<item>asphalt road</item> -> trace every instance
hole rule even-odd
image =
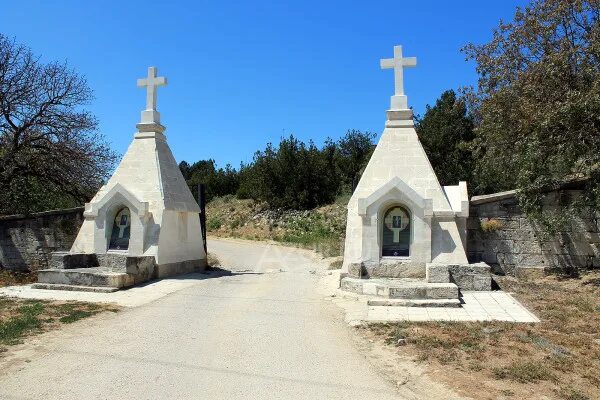
[[[0,365],[0,399],[304,399],[397,399],[396,391],[389,383],[375,373],[364,357],[353,347],[347,326],[342,322],[339,309],[323,299],[317,288],[322,267],[303,251],[254,243],[214,240],[209,242],[210,251],[218,255],[223,265],[233,271],[232,275],[204,280],[145,305],[79,322],[62,330],[42,335],[22,347],[8,365]]]

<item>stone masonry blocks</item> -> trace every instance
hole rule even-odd
[[[454,282],[461,290],[478,291],[486,291],[491,290],[492,279],[490,266],[484,263],[476,264],[452,264],[448,265],[440,264],[427,264],[426,268],[427,272],[427,282],[434,283]]]
[[[491,265],[496,273],[521,276],[530,278],[543,276],[550,269],[592,268],[600,264],[600,255],[595,241],[600,233],[597,215],[594,219],[589,212],[571,216],[573,223],[562,227],[555,237],[545,238],[539,234],[540,229],[535,222],[529,219],[519,207],[514,193],[506,192],[490,195],[473,197],[471,201],[470,216],[467,222],[467,251],[470,262],[482,261]],[[559,201],[568,201],[579,196],[581,191],[573,183],[570,188],[549,192],[544,200],[545,207],[555,207]],[[492,219],[498,220],[501,226],[495,231],[485,232],[480,228],[481,222]]]

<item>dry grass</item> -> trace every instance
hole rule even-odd
[[[480,226],[483,232],[493,232],[498,230],[502,228],[503,226],[502,222],[496,219],[490,219],[482,221],[481,220]]]
[[[17,285],[24,285],[36,282],[37,280],[37,274],[34,272],[19,272],[0,269],[0,287],[10,286]]]
[[[7,346],[19,344],[28,336],[59,328],[63,324],[69,324],[104,311],[110,311],[115,312],[119,310],[118,306],[78,302],[67,302],[32,300],[28,300],[9,298],[0,298],[0,355],[7,350]]]
[[[464,394],[479,399],[513,398],[518,399],[550,398],[563,399],[600,399],[600,272],[592,272],[578,279],[550,277],[537,281],[521,281],[506,277],[497,279],[503,289],[512,293],[542,320],[540,324],[521,324],[498,322],[466,323],[454,322],[382,324],[360,329],[366,337],[384,342],[389,346],[405,343],[399,350],[411,354],[418,360],[427,364],[432,376],[444,381]]]

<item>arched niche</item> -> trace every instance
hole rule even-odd
[[[409,209],[399,204],[394,204],[386,208],[382,215],[380,226],[381,252],[381,257],[409,257],[412,240],[412,218]]]
[[[116,212],[107,214],[107,216],[112,219],[106,222],[110,233],[108,249],[111,250],[128,250],[131,233],[131,226],[132,216],[129,208],[125,206],[116,207]]]

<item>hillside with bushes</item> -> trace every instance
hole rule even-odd
[[[270,208],[268,204],[251,199],[239,199],[232,195],[214,198],[207,206],[207,232],[209,236],[230,237],[254,240],[271,240],[290,245],[313,249],[327,257],[342,255],[345,230],[347,196],[342,196],[331,204],[309,210],[290,210]]]

